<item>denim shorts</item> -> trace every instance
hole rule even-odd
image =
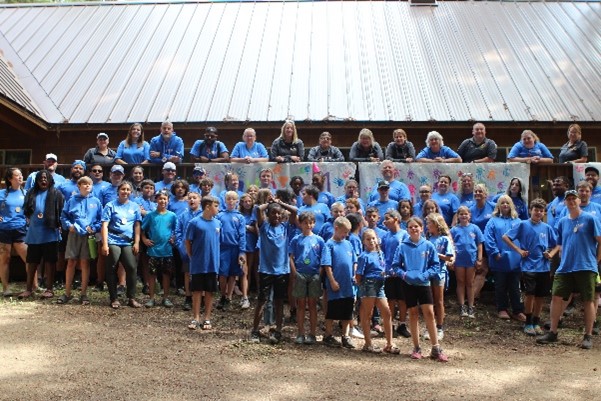
[[[385,294],[384,287],[385,280],[377,278],[363,278],[359,287],[359,293],[361,298],[365,297],[386,298]]]

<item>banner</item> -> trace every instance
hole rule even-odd
[[[472,173],[475,184],[481,183],[487,187],[490,197],[507,191],[511,178],[517,177],[522,180],[524,193],[528,194],[529,185],[530,165],[525,163],[402,163],[395,163],[395,179],[404,183],[408,186],[414,202],[419,196],[419,187],[426,184],[431,186],[435,192],[439,176],[444,175],[450,176],[452,180],[452,191],[459,196],[460,184],[460,179],[463,173]],[[368,196],[382,178],[380,171],[380,163],[359,163],[360,192],[363,199],[367,201]]]
[[[580,181],[586,180],[585,179],[585,169],[590,166],[595,168],[600,171],[601,171],[601,163],[595,162],[591,163],[574,163],[573,166],[573,175],[574,187],[576,187]]]

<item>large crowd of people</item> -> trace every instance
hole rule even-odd
[[[382,178],[370,194],[360,195],[357,180],[347,179],[344,195],[337,198],[323,189],[326,177],[316,170],[307,186],[301,177],[292,177],[286,189],[273,184],[274,172],[261,166],[258,183],[241,191],[237,174],[227,173],[223,191],[216,194],[202,163],[333,162],[345,160],[329,133],[324,131],[306,156],[294,122],[286,120],[269,150],[257,140],[255,129],[247,128],[231,154],[212,126],[191,147],[190,156],[197,163],[190,183],[176,176],[178,166],[185,158],[183,142],[169,121],[161,124],[161,133],[146,143],[142,125],[134,123],[116,151],[109,148],[109,135],[99,132],[96,147],[89,149],[81,160],[73,160],[68,178],[56,173],[57,155],[47,153],[43,169],[24,178],[19,168],[7,167],[4,178],[5,189],[0,190],[0,275],[4,296],[14,296],[9,285],[9,263],[12,249],[26,264],[26,287],[17,297],[28,300],[38,293],[42,299],[55,299],[56,278],[64,281],[64,293],[55,300],[58,305],[74,302],[73,291],[79,286],[79,304],[89,305],[88,286],[107,292],[110,308],[119,309],[123,301],[132,308],[174,307],[170,290],[183,293],[183,308],[193,313],[188,329],[212,329],[213,296],[218,293],[217,310],[231,309],[234,296],[240,296],[239,308],[250,309],[249,290],[258,292],[250,341],[261,342],[260,323],[273,327],[268,338],[273,344],[281,341],[285,301],[289,306],[290,317],[297,322],[296,344],[315,344],[319,304],[325,315],[324,345],[354,348],[352,337],[365,338],[364,352],[400,353],[392,341],[393,332],[413,339],[412,359],[422,359],[418,319],[421,311],[427,330],[423,337],[431,342],[431,359],[448,361],[439,343],[444,339],[445,295],[451,274],[455,277],[460,317],[477,318],[477,300],[488,274],[493,275],[498,318],[523,321],[525,333],[543,344],[557,341],[557,330],[562,313],[577,293],[584,305],[585,333],[580,347],[591,349],[600,289],[598,267],[601,256],[601,190],[597,168],[586,167],[586,178],[573,189],[567,177],[557,177],[552,184],[554,199],[548,204],[542,199],[527,200],[520,178],[512,178],[505,193],[490,198],[487,187],[464,173],[456,195],[451,188],[451,177],[441,174],[434,186],[421,185],[418,199],[413,199],[406,185],[395,179],[395,163],[482,163],[496,161],[496,146],[481,123],[474,124],[471,138],[464,140],[456,151],[444,145],[442,136],[434,130],[427,135],[425,148],[417,153],[404,130],[398,128],[384,151],[368,128],[362,129],[350,152],[351,161],[379,163]],[[508,160],[527,163],[553,163],[553,157],[533,131],[525,130],[508,155]],[[577,123],[568,127],[568,141],[561,149],[560,162],[586,163],[588,150]],[[550,325],[545,332],[540,313],[547,295],[552,295]],[[144,166],[150,164],[162,165],[162,179],[156,182],[145,178]],[[382,350],[370,340],[373,330],[387,338]],[[333,321],[340,321],[342,335],[339,341],[333,334]],[[143,282],[144,303],[135,291],[138,280]],[[124,166],[132,167],[126,179]]]

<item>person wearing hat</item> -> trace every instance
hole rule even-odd
[[[568,300],[572,293],[579,293],[583,303],[585,331],[580,347],[584,349],[591,349],[593,345],[592,340],[592,332],[596,314],[595,295],[595,289],[598,272],[598,267],[601,262],[601,257],[598,249],[601,244],[601,220],[588,213],[584,213],[580,207],[579,193],[573,190],[568,190],[565,194],[564,201],[568,212],[566,217],[558,221],[558,246],[551,251],[546,253],[546,257],[550,259],[555,253],[561,251],[561,262],[553,278],[551,307],[550,311],[551,319],[550,330],[535,340],[539,344],[546,344],[558,342],[558,325],[565,306],[564,301]]]
[[[256,141],[256,131],[252,128],[246,128],[242,136],[243,141],[237,143],[234,148],[231,155],[230,161],[236,163],[245,163],[249,164],[252,163],[269,162],[269,156],[267,150],[263,144]]]
[[[193,177],[192,182],[190,186],[190,192],[196,192],[200,194],[201,192],[200,183],[203,178],[205,178],[206,174],[206,170],[200,166],[196,166],[193,170]]]
[[[390,189],[391,187],[389,181],[383,180],[377,183],[377,191],[379,195],[379,198],[375,200],[368,203],[368,207],[377,207],[379,216],[378,227],[384,229],[383,222],[384,217],[386,212],[391,209],[397,210],[398,205],[398,201],[390,199],[389,196]]]
[[[163,180],[155,182],[155,194],[162,190],[171,191],[172,184],[176,177],[176,165],[171,162],[166,162],[163,166],[162,172]]]
[[[150,140],[150,162],[156,164],[162,164],[167,162],[176,163],[182,163],[184,156],[184,142],[176,133],[173,128],[173,123],[166,121],[161,124],[161,133]]]
[[[221,142],[217,141],[218,135],[218,130],[214,127],[206,127],[204,135],[205,140],[196,140],[190,152],[191,157],[194,162],[207,163],[211,162],[218,163],[225,163],[230,161],[229,152],[225,145]]]
[[[576,187],[576,191],[580,200],[579,205],[580,209],[585,212],[589,213],[596,217],[596,218],[601,219],[601,205],[597,203],[591,201],[592,187],[590,183],[586,181],[580,181]],[[560,219],[568,215],[569,211],[565,206],[557,216],[555,220],[555,228],[557,229]],[[565,201],[565,194],[564,199]]]
[[[58,165],[58,158],[56,154],[52,153],[48,153],[45,157],[43,164],[45,170],[50,171],[54,180],[54,183],[57,185],[67,180],[62,176],[56,173],[56,169]],[[26,192],[31,189],[35,181],[36,173],[38,172],[32,172],[27,179],[24,188]]]
[[[109,143],[109,138],[107,134],[103,132],[97,134],[97,146],[89,149],[85,154],[83,158],[83,161],[88,164],[97,163],[104,165],[109,165],[113,164],[116,156],[116,152],[108,147]]]
[[[593,189],[591,198],[592,202],[601,204],[601,186],[598,185],[599,177],[599,171],[596,167],[588,166],[585,170],[585,177],[586,181],[590,183]]]
[[[412,198],[408,186],[404,183],[395,179],[395,167],[393,162],[389,160],[384,160],[380,165],[380,170],[383,180],[389,182],[390,189],[389,194],[389,198],[396,201],[404,200],[408,200]],[[377,200],[380,196],[378,192],[378,188],[376,187],[369,196],[369,202]]]
[[[59,191],[63,194],[66,203],[73,195],[79,194],[79,189],[77,183],[80,178],[85,175],[86,167],[86,163],[82,160],[75,160],[72,164],[70,174],[70,179],[65,181],[61,183],[56,186]]]

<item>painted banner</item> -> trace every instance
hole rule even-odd
[[[418,198],[419,187],[426,184],[431,186],[435,192],[439,175],[446,175],[452,177],[452,191],[459,195],[460,183],[460,177],[465,173],[472,173],[475,184],[480,183],[487,187],[490,197],[507,191],[511,178],[517,177],[522,180],[524,187],[524,193],[528,195],[530,165],[525,163],[415,163],[395,163],[395,178],[408,186],[414,201]],[[371,193],[376,184],[383,179],[381,175],[379,163],[359,163],[360,192],[363,199],[367,201],[367,196]]]
[[[600,171],[601,171],[601,163],[595,162],[591,163],[574,163],[573,166],[573,176],[574,186],[578,185],[579,182],[585,180],[585,169],[590,166],[595,168]]]

